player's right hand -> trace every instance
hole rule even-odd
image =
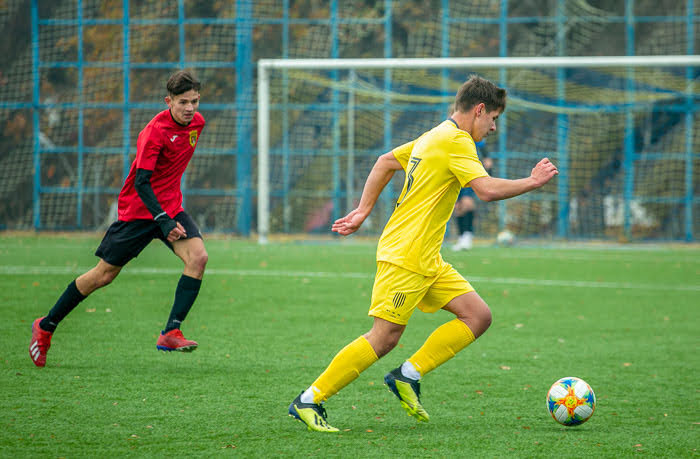
[[[368,216],[358,209],[355,209],[347,215],[335,221],[332,226],[332,231],[344,236],[351,234],[358,230],[366,218]]]

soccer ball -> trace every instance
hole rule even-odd
[[[515,240],[515,236],[514,235],[511,231],[507,230],[503,230],[498,233],[496,239],[498,244],[504,246],[509,246],[513,244]]]
[[[558,380],[552,385],[547,394],[546,402],[548,411],[557,422],[565,426],[572,426],[579,425],[587,421],[592,415],[595,409],[596,402],[594,393],[592,389],[586,382],[579,378],[575,377],[566,377]]]

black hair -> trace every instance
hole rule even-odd
[[[189,71],[181,70],[170,76],[167,83],[167,91],[172,96],[177,96],[191,90],[199,91],[201,86],[200,81],[195,78]]]
[[[459,89],[455,98],[454,107],[455,111],[465,112],[480,103],[484,103],[487,111],[499,110],[501,112],[505,111],[506,101],[506,90],[497,86],[490,81],[476,75],[472,75]]]

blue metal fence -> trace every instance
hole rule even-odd
[[[185,0],[177,0],[177,16],[169,18],[138,18],[131,15],[130,0],[122,0],[122,18],[83,18],[84,0],[75,0],[75,16],[68,19],[41,16],[40,0],[31,0],[32,97],[31,101],[0,101],[0,109],[31,109],[34,139],[33,227],[37,229],[93,229],[82,221],[85,197],[95,194],[118,193],[118,189],[107,186],[87,186],[83,174],[85,155],[92,154],[121,156],[125,177],[135,146],[135,139],[132,134],[132,111],[146,109],[156,111],[162,109],[161,104],[136,99],[132,96],[131,75],[134,70],[190,68],[201,69],[226,69],[235,74],[235,95],[232,103],[206,102],[200,107],[203,112],[233,113],[235,117],[235,141],[230,148],[198,147],[198,154],[219,155],[226,161],[235,161],[236,170],[232,188],[185,188],[185,200],[210,196],[235,198],[238,206],[237,217],[230,225],[219,229],[246,235],[254,228],[255,166],[254,124],[255,120],[254,77],[256,65],[254,27],[267,25],[281,27],[281,54],[262,57],[292,58],[290,51],[291,27],[320,25],[329,27],[330,55],[313,57],[343,58],[339,51],[339,26],[375,26],[383,28],[385,39],[380,51],[371,57],[394,57],[393,32],[396,3],[384,0],[381,17],[342,17],[339,0],[330,0],[328,18],[292,18],[290,0],[283,0],[276,14],[261,14],[258,6],[252,0],[236,0],[234,18],[187,17]],[[513,2],[501,0],[489,16],[460,16],[454,12],[455,2],[440,0],[441,11],[436,20],[441,31],[439,56],[451,57],[450,27],[461,24],[488,25],[498,29],[498,57],[509,57],[509,34],[514,25],[551,23],[557,38],[554,56],[567,55],[565,0],[557,0],[552,15],[519,16],[508,14]],[[642,24],[671,24],[686,27],[685,54],[695,54],[695,35],[700,16],[696,15],[694,0],[685,0],[685,16],[635,15],[634,0],[624,0],[624,14],[577,18],[578,22],[593,21],[624,25],[626,55],[635,55],[636,29]],[[699,159],[693,145],[694,120],[697,112],[697,96],[689,85],[682,110],[686,134],[685,151],[677,152],[684,161],[684,194],[680,198],[665,198],[668,202],[683,205],[683,240],[694,240],[695,208],[700,202],[696,189],[694,163]],[[188,60],[187,25],[235,27],[235,60]],[[156,25],[177,28],[177,61],[137,62],[131,59],[133,49],[130,37],[135,27]],[[87,109],[120,110],[122,119],[122,145],[118,147],[94,147],[85,145],[84,130]],[[555,235],[564,238],[570,236],[569,221],[570,185],[568,179],[569,165],[566,146],[568,142],[567,114],[558,114],[557,118],[559,174],[556,199],[559,203]],[[41,111],[46,109],[78,110],[78,135],[74,146],[41,146]],[[97,62],[85,59],[83,35],[86,27],[112,26],[121,28],[122,61]],[[624,178],[624,232],[630,233],[630,203],[633,199],[652,200],[659,198],[634,196],[634,168],[640,157],[635,145],[634,110],[622,108],[626,117],[623,158]],[[68,26],[77,28],[77,54],[75,60],[42,60],[40,50],[41,27]],[[115,69],[121,72],[122,102],[98,102],[85,100],[85,72],[89,69]],[[77,70],[77,97],[75,101],[57,103],[46,101],[41,92],[41,73],[44,69],[68,69]],[[70,186],[50,186],[42,184],[42,159],[48,156],[77,152],[76,181]],[[45,224],[42,218],[42,197],[61,194],[76,195],[75,222],[59,226]],[[508,113],[500,118],[498,140],[499,150],[491,150],[503,175],[513,152],[504,151],[508,140]],[[337,158],[333,168],[334,219],[342,211],[344,192],[341,188],[341,168]],[[389,99],[385,99],[383,150],[388,151],[395,143]],[[334,89],[328,107],[333,113],[332,122],[337,125],[346,103]],[[280,149],[283,162],[292,155],[288,135],[289,121],[285,115],[283,119],[283,137]],[[559,69],[555,75],[559,83],[556,98],[562,104],[565,97],[566,69]],[[384,71],[384,90],[392,91],[391,70]],[[685,77],[689,82],[697,80],[698,68],[685,69]],[[282,186],[283,199],[290,193],[289,175],[285,174]],[[508,73],[506,69],[500,69],[500,84],[506,85]],[[338,135],[333,140],[334,151],[341,150]],[[500,220],[505,220],[505,204],[499,210]],[[449,72],[443,71],[444,82],[449,79]],[[443,111],[443,105],[434,107],[436,113]],[[677,110],[671,106],[657,110]],[[330,78],[340,78],[336,71]],[[425,110],[417,105],[414,110]]]

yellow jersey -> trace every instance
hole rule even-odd
[[[393,212],[379,240],[377,251],[377,260],[391,263],[428,277],[436,274],[442,261],[440,251],[448,223],[461,188],[467,186],[471,180],[488,175],[478,157],[474,141],[468,132],[459,129],[453,119],[448,119],[415,140],[395,148],[392,152],[406,172],[404,185]]]

